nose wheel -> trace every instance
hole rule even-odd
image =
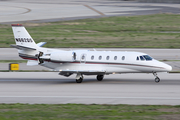
[[[158,77],[156,72],[153,73],[153,74],[156,78],[155,77],[155,82],[158,83],[160,82],[160,78]]]
[[[156,83],[159,83],[160,82],[160,78],[158,77],[156,77],[155,80]]]

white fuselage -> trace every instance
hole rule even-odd
[[[67,71],[104,71],[106,75],[107,74],[124,73],[144,73],[163,72],[167,72],[172,70],[172,67],[162,62],[158,61],[154,59],[150,60],[145,60],[147,59],[141,60],[140,56],[148,55],[147,54],[139,52],[126,52],[104,51],[98,51],[78,50],[73,50],[75,51],[68,51],[76,53],[76,59],[71,61],[60,61],[56,60],[56,61],[49,59],[51,60],[45,60],[41,65],[55,70],[58,71],[66,70]],[[67,57],[65,56],[61,56],[61,53],[66,51],[53,49],[41,48],[41,50],[45,53],[50,54],[56,52],[56,56],[58,57],[58,52],[60,57],[60,58]],[[138,56],[139,60],[137,58]]]

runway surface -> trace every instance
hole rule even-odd
[[[15,0],[11,1],[1,1],[0,4],[0,23],[6,23],[10,24],[14,23],[31,22],[37,23],[38,22],[48,22],[70,20],[78,19],[91,18],[113,16],[144,15],[150,14],[165,13],[170,13],[179,14],[180,12],[179,13],[180,4],[174,4],[146,3],[140,3],[132,1],[124,1],[110,0],[112,1],[106,0],[86,0],[82,1],[72,0],[55,0],[51,1],[45,0],[30,0],[32,1],[24,0]]]
[[[60,104],[72,103],[93,104],[133,104],[138,105],[142,104],[165,105],[180,105],[180,91],[179,87],[180,83],[180,74],[167,74],[163,73],[159,74],[161,81],[160,83],[154,83],[154,76],[151,74],[131,74],[109,75],[104,77],[106,78],[102,81],[97,81],[94,76],[84,76],[85,78],[83,82],[79,84],[75,82],[75,76],[68,78],[57,75],[59,73],[53,72],[28,72],[30,73],[24,72],[15,72],[5,73],[1,72],[0,75],[1,76],[0,81],[0,103],[28,103],[32,104],[37,103]]]

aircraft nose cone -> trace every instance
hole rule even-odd
[[[167,64],[166,69],[168,72],[172,70],[172,68],[169,64],[168,66]]]

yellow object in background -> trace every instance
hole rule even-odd
[[[10,63],[9,66],[9,70],[19,70],[19,64],[17,63]]]

